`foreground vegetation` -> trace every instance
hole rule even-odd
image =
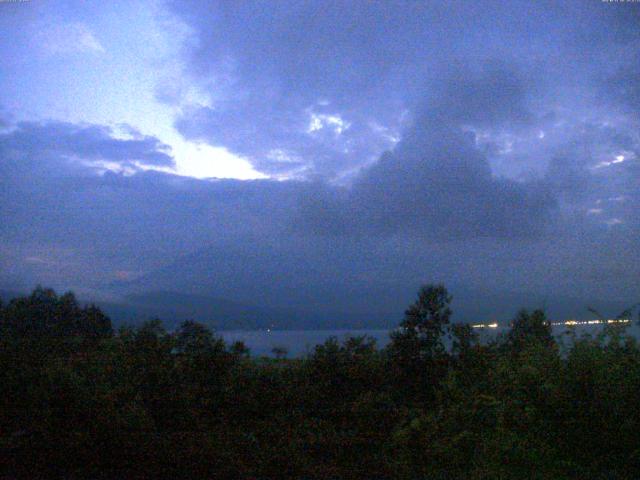
[[[15,299],[0,308],[0,474],[4,478],[91,479],[186,478],[263,479],[633,479],[640,477],[640,347],[620,326],[607,326],[597,338],[574,338],[565,346],[558,346],[542,311],[518,313],[508,334],[481,346],[468,326],[451,324],[450,297],[442,286],[423,287],[386,349],[378,349],[371,338],[352,338],[341,344],[331,338],[304,359],[251,358],[243,344],[227,345],[203,326],[189,321],[169,334],[158,320],[114,332],[108,318],[96,307],[80,307],[71,293],[59,297],[51,290],[37,289],[28,297]],[[444,337],[451,336],[450,348],[445,348]]]

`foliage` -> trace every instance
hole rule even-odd
[[[0,478],[97,479],[136,478],[323,479],[635,479],[640,471],[640,346],[622,330],[607,330],[602,336],[575,338],[562,354],[557,347],[543,312],[518,312],[509,333],[489,345],[480,343],[468,325],[450,324],[450,297],[442,285],[421,288],[416,303],[410,306],[389,347],[380,350],[372,338],[329,339],[304,358],[253,358],[241,342],[230,346],[198,322],[185,322],[174,332],[167,332],[158,319],[133,327],[123,327],[114,334],[107,317],[95,307],[80,307],[71,293],[61,296],[41,288],[0,308]]]
[[[404,396],[413,397],[419,402],[429,401],[433,396],[438,384],[446,375],[448,357],[445,351],[443,336],[451,315],[450,303],[452,299],[443,285],[428,285],[419,289],[417,301],[408,308],[398,330],[394,331],[391,336],[392,341],[389,350],[391,360],[398,382],[397,388]]]
[[[552,333],[550,322],[547,321],[544,311],[540,310],[536,310],[531,313],[525,310],[520,310],[512,323],[512,327],[507,334],[505,347],[514,353],[519,353],[532,343],[537,343],[549,346],[553,346],[555,343]]]

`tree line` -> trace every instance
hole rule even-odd
[[[252,479],[634,479],[640,477],[640,347],[622,324],[606,325],[596,336],[567,335],[568,341],[557,341],[543,311],[519,311],[507,333],[482,344],[468,325],[451,323],[451,297],[441,284],[422,287],[385,349],[380,349],[371,337],[354,337],[341,342],[331,337],[304,358],[255,358],[240,341],[229,345],[203,325],[187,320],[174,332],[166,331],[159,319],[115,330],[109,318],[95,306],[80,306],[71,292],[60,296],[50,289],[37,288],[29,295],[0,305],[0,478],[92,479],[201,478]]]

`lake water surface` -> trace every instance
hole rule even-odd
[[[246,331],[222,331],[218,332],[228,344],[241,340],[249,347],[252,356],[261,356],[265,355],[272,356],[272,350],[277,347],[285,348],[289,357],[299,357],[313,352],[316,345],[324,343],[329,337],[334,336],[342,341],[351,336],[358,336],[367,335],[376,339],[378,347],[385,347],[390,341],[388,330],[364,329],[355,329],[351,330],[274,330],[268,331],[264,330]],[[558,326],[553,326],[553,333],[558,338],[562,338],[570,328],[575,329],[576,335],[595,335],[602,330],[603,325],[581,325],[576,327]],[[481,341],[486,341],[507,330],[507,328],[487,328],[485,329],[473,329],[479,336]],[[627,328],[627,332],[636,338],[640,338],[640,327],[635,323]]]

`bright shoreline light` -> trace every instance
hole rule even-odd
[[[597,319],[595,320],[589,320],[585,321],[571,320],[552,322],[551,321],[550,325],[555,326],[574,326],[581,325],[604,324],[629,323],[632,321],[629,319],[607,319],[603,320]],[[471,327],[474,328],[478,328],[482,329],[487,328],[498,328],[499,324],[495,322],[488,324],[472,324]]]

